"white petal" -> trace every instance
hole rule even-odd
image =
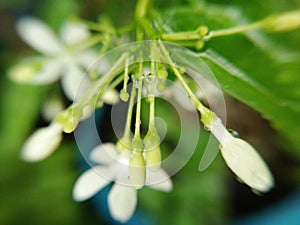
[[[80,68],[76,65],[70,62],[67,66],[66,71],[62,78],[62,86],[65,93],[68,98],[73,101],[78,99],[84,95],[88,89],[89,85],[90,87],[90,82],[86,76]]]
[[[9,77],[16,82],[23,83],[25,83],[36,84],[36,85],[52,83],[58,79],[61,71],[61,63],[57,60],[50,60],[38,58],[31,58],[28,60],[26,60],[17,64],[9,70]]]
[[[111,105],[113,105],[119,102],[119,93],[114,89],[111,88],[106,90],[105,91],[103,95],[101,100],[105,103]]]
[[[61,37],[65,44],[70,45],[78,44],[83,41],[90,37],[90,33],[87,27],[82,23],[78,22],[66,21],[62,27],[61,32]]]
[[[169,175],[162,169],[160,169],[156,171],[152,171],[149,169],[147,169],[146,185],[153,189],[162,191],[166,192],[170,192],[171,191],[173,187],[172,180],[171,180]]]
[[[209,128],[211,132],[216,138],[220,143],[223,146],[232,141],[234,138],[227,130],[218,117],[217,119],[213,121],[210,127],[207,128]]]
[[[84,51],[83,51],[78,54],[77,53],[76,60],[77,62],[82,65],[87,69],[89,69],[95,63],[99,56],[96,51],[88,50]]]
[[[118,151],[115,144],[111,143],[104,143],[106,144],[101,144],[96,147],[92,150],[90,155],[90,159],[100,164],[110,164],[115,161],[118,157]]]
[[[62,139],[62,129],[60,125],[56,123],[53,123],[47,127],[39,129],[30,136],[25,143],[22,149],[22,158],[27,161],[39,161],[45,158],[51,154],[59,145]]]
[[[83,201],[87,199],[88,199],[94,195],[104,187],[112,181],[105,176],[101,176],[101,174],[106,174],[111,172],[109,167],[106,167],[98,166],[88,170],[81,175],[76,182],[73,189],[73,196],[74,200],[79,201]]]
[[[269,169],[261,157],[250,144],[243,140],[236,138],[235,137],[232,141],[221,147],[221,152],[226,162],[229,167],[242,181],[253,189],[261,192],[265,192],[269,190],[273,187],[274,183],[273,177]]]
[[[135,210],[137,202],[137,191],[133,188],[116,184],[114,184],[109,194],[108,199],[109,209],[112,216],[115,220],[125,223],[127,221],[128,221],[133,214]]]
[[[16,29],[21,38],[30,46],[38,51],[47,55],[52,55],[57,54],[62,51],[63,51],[63,46],[60,44],[52,30],[44,23],[41,21],[35,18],[31,17],[25,17],[18,21]]]
[[[62,64],[57,60],[52,60],[48,61],[45,61],[42,65],[41,63],[41,67],[32,78],[30,81],[29,79],[29,83],[39,85],[52,83],[58,80],[61,74],[62,68]]]

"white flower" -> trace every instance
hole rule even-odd
[[[121,151],[112,143],[107,143],[98,146],[94,149],[92,151],[90,156],[93,161],[102,164],[96,166],[82,174],[76,182],[73,191],[73,198],[77,201],[82,201],[91,197],[108,184],[113,181],[115,182],[108,196],[109,209],[113,218],[121,222],[126,222],[131,217],[135,210],[137,202],[137,189],[132,186],[129,177],[129,164],[130,154],[129,150]],[[146,185],[154,189],[167,192],[172,190],[172,183],[168,175],[164,170],[160,169],[154,172],[147,169],[146,174]]]
[[[54,32],[44,23],[36,18],[26,17],[17,22],[17,31],[21,38],[30,46],[39,52],[44,56],[30,58],[18,64],[10,70],[9,74],[10,78],[18,82],[36,84],[36,85],[52,83],[61,78],[63,89],[67,97],[72,100],[81,96],[90,85],[89,79],[85,76],[83,76],[83,68],[87,68],[96,58],[96,54],[90,50],[80,51],[74,51],[74,46],[86,40],[90,37],[89,31],[83,23],[66,21],[61,30],[61,39],[56,38]]]
[[[274,180],[272,175],[269,169],[266,164],[261,157],[257,152],[250,144],[243,140],[232,136],[223,125],[219,118],[214,120],[209,128],[214,135],[220,143],[221,152],[224,159],[229,168],[236,174],[239,179],[256,191],[262,192],[266,192],[270,190],[274,185]]]
[[[61,125],[57,123],[53,123],[48,126],[49,127],[44,127],[39,129],[32,134],[26,141],[23,146],[21,153],[21,155],[24,160],[33,162],[42,160],[50,155],[59,145],[61,141],[63,136],[62,133],[63,133]]]

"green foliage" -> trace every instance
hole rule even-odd
[[[284,138],[279,142],[287,150],[300,157],[300,148],[298,144],[300,129],[300,111],[299,104],[300,100],[299,87],[300,55],[299,53],[300,47],[294,45],[293,36],[300,36],[300,31],[295,31],[290,37],[283,40],[279,40],[280,35],[265,35],[260,32],[253,32],[248,34],[217,38],[208,42],[204,50],[201,51],[198,58],[208,65],[224,91],[228,94],[238,99],[261,113],[263,117],[269,120],[274,128],[280,132]],[[213,5],[199,5],[196,7],[190,8],[186,6],[169,9],[162,13],[158,20],[158,24],[166,30],[170,31],[189,30],[193,30],[200,25],[208,26],[211,29],[220,29],[236,25],[246,20],[241,11],[236,8]],[[178,55],[179,60],[194,67],[198,67],[198,71],[202,71],[203,69],[194,55],[190,57],[182,56]]]

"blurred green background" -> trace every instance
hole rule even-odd
[[[239,132],[242,137],[264,150],[261,153],[271,167],[276,180],[276,187],[272,192],[263,196],[257,196],[246,187],[238,183],[231,172],[226,167],[222,159],[219,155],[211,166],[202,173],[197,170],[208,136],[205,132],[201,134],[198,150],[184,168],[174,176],[174,191],[167,194],[158,192],[145,188],[139,192],[139,209],[152,217],[155,224],[194,225],[228,224],[234,218],[250,214],[275,203],[299,188],[300,180],[300,170],[299,166],[300,150],[294,147],[293,142],[299,141],[299,123],[300,77],[300,61],[291,63],[280,64],[270,57],[272,50],[262,52],[242,36],[212,40],[207,46],[213,48],[270,90],[280,96],[289,105],[289,109],[275,115],[271,123],[266,121],[263,117],[271,118],[272,111],[259,106],[265,104],[259,100],[248,103],[253,107],[257,106],[258,113],[237,100],[228,98],[228,125]],[[94,20],[101,14],[106,13],[118,25],[126,24],[132,18],[135,1],[107,0],[45,0],[41,1],[1,0],[0,5],[0,156],[0,225],[36,225],[41,224],[45,225],[62,224],[66,225],[87,224],[109,224],[108,220],[98,211],[89,202],[77,203],[72,200],[72,187],[81,171],[79,162],[78,151],[71,135],[66,135],[63,143],[56,152],[44,161],[37,163],[26,163],[21,160],[20,151],[22,144],[35,128],[46,124],[40,115],[42,101],[46,94],[47,88],[13,84],[6,76],[7,69],[27,54],[34,53],[15,35],[14,24],[17,19],[25,15],[34,15],[44,20],[57,31],[63,20],[75,15]],[[158,9],[162,11],[162,21],[174,29],[187,29],[197,23],[198,10],[190,11],[196,5],[204,5],[202,1],[170,0],[172,1],[155,1]],[[282,1],[273,0],[259,1],[222,1],[214,0],[207,3],[219,3],[226,7],[230,6],[237,7],[243,15],[250,20],[260,19],[269,14],[300,8],[300,2],[296,0]],[[283,34],[275,34],[269,35],[273,41],[287,51],[300,52],[300,30]],[[159,113],[164,118],[169,118],[170,142],[163,145],[162,149],[167,149],[177,137],[179,130],[171,120],[177,118],[162,103]],[[222,87],[230,94],[247,103],[247,96],[241,95],[235,87],[231,92]],[[183,12],[190,12],[190,16],[177,16]],[[274,130],[273,123],[277,124],[278,130]],[[218,20],[222,20],[222,14]],[[221,82],[227,82],[221,78]]]

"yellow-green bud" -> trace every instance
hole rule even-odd
[[[264,22],[265,22],[265,29],[272,32],[283,32],[293,30],[300,28],[300,10],[295,10],[297,11],[293,11],[285,13],[284,13],[278,16],[274,16],[266,19]]]
[[[154,149],[152,149],[146,150],[146,163],[148,168],[153,171],[157,171],[160,168],[161,164],[161,153],[160,146],[158,146]]]
[[[159,82],[156,87],[159,92],[163,92],[165,89],[165,85],[161,82]]]
[[[129,98],[129,96],[128,92],[124,89],[123,88],[120,92],[120,97],[122,101],[127,102]]]
[[[209,32],[208,27],[204,26],[200,26],[197,28],[197,32],[200,37],[204,37],[208,32],[208,30]]]
[[[56,122],[60,124],[63,128],[63,130],[65,133],[69,133],[73,132],[76,128],[82,116],[82,112],[81,108],[78,108],[73,107],[69,108],[60,113],[55,119]]]
[[[139,189],[143,187],[145,183],[146,176],[146,172],[145,161],[141,152],[138,152],[135,151],[131,152],[129,164],[129,171],[131,184],[137,189]]]
[[[200,40],[196,42],[195,47],[196,50],[201,50],[204,46],[204,42],[201,40]]]
[[[122,150],[123,151],[127,150],[131,150],[132,148],[131,142],[129,138],[122,137],[121,140],[120,138],[116,145],[118,149]]]
[[[158,70],[157,73],[157,78],[161,80],[165,80],[168,76],[168,73],[166,69],[164,68],[162,68]]]
[[[161,159],[160,143],[160,139],[156,129],[154,128],[150,129],[149,130],[144,139],[145,150],[146,154],[146,162],[147,166],[149,169],[154,171],[160,169]]]

